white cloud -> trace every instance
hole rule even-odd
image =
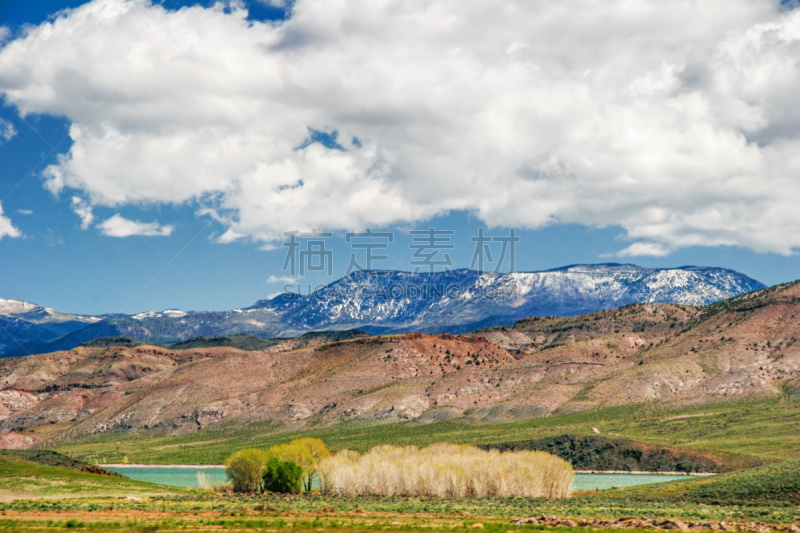
[[[282,239],[284,231],[314,227],[326,230],[413,223],[462,208],[489,224],[535,228],[554,223],[576,223],[600,227],[620,224],[634,244],[624,254],[661,254],[692,245],[734,245],[787,254],[800,246],[800,180],[800,106],[792,102],[800,82],[800,11],[782,11],[778,2],[727,0],[657,2],[653,0],[519,2],[437,1],[420,15],[428,0],[401,2],[297,0],[284,23],[251,23],[242,7],[185,8],[173,13],[158,5],[120,0],[93,0],[29,31],[0,50],[0,91],[20,112],[63,116],[70,120],[71,150],[45,172],[47,185],[54,192],[67,188],[82,191],[94,206],[199,203],[198,213],[211,213],[227,227],[220,242],[249,238],[269,243]],[[308,127],[337,134],[341,151],[313,143],[301,148]]]
[[[13,124],[5,120],[0,118],[0,143],[7,142],[16,136],[17,132]]]
[[[81,219],[81,229],[87,230],[94,220],[94,217],[91,205],[85,200],[79,197],[75,196],[72,199],[72,209]]]
[[[269,284],[281,283],[288,284],[293,284],[298,282],[298,278],[293,277],[289,276],[280,276],[270,275],[267,280],[268,285]]]
[[[174,228],[170,225],[162,226],[157,222],[145,223],[129,220],[117,214],[97,225],[103,235],[114,237],[145,236],[170,236]]]
[[[645,242],[635,242],[618,253],[617,255],[622,257],[645,256],[662,257],[669,254],[669,250],[662,245],[657,243]]]
[[[18,208],[17,213],[25,215],[32,215],[34,212],[32,210],[26,209],[19,209]]]
[[[1,203],[0,206],[0,239],[6,236],[14,238],[21,236],[21,232],[15,227],[13,225],[10,219],[4,216],[3,215],[3,208]]]

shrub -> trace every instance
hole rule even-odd
[[[300,466],[302,471],[303,484],[308,492],[310,491],[317,471],[318,465],[322,460],[330,456],[330,452],[322,440],[314,438],[303,438],[294,440],[288,444],[272,446],[267,452],[269,457],[276,457],[284,461],[290,461]]]
[[[201,490],[209,491],[213,491],[213,485],[211,482],[210,478],[207,473],[202,471],[198,471],[196,475],[197,476],[198,486]]]
[[[268,462],[263,475],[263,486],[264,490],[279,493],[297,493],[301,491],[303,478],[303,468],[291,461],[285,461],[273,456]]]
[[[263,471],[269,457],[267,453],[262,450],[256,449],[245,449],[231,455],[226,462],[226,475],[232,484],[234,492],[253,493],[261,489]]]
[[[322,461],[319,467],[323,490],[332,493],[352,495],[394,495],[460,497],[512,496],[541,497],[567,497],[570,491],[574,473],[568,462],[544,452],[530,451],[500,453],[495,450],[483,451],[474,447],[440,443],[420,450],[415,447],[378,446],[363,455],[347,450]]]

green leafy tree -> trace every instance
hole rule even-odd
[[[232,483],[234,492],[247,493],[253,493],[261,490],[263,472],[269,458],[269,456],[265,451],[257,449],[245,449],[235,453],[228,458],[225,464],[227,477]]]
[[[276,457],[285,461],[290,461],[300,466],[303,471],[303,485],[307,491],[311,491],[319,462],[331,455],[328,449],[322,440],[314,438],[294,439],[291,443],[272,446],[267,452],[270,457]]]
[[[268,491],[279,493],[297,493],[301,491],[303,478],[303,468],[294,462],[282,460],[277,457],[272,457],[267,463],[263,476],[263,488]]]

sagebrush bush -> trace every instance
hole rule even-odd
[[[198,486],[201,490],[209,491],[213,491],[213,485],[211,482],[210,478],[207,473],[202,471],[198,471],[196,475],[197,476]]]
[[[533,451],[510,452],[484,451],[474,447],[440,443],[421,449],[415,447],[377,446],[364,455],[345,450],[322,461],[318,468],[324,492],[352,495],[396,495],[460,497],[515,496],[560,498],[569,495],[574,474],[570,463],[545,452]]]

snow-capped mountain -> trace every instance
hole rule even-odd
[[[524,317],[554,315],[569,316],[641,302],[658,302],[688,305],[703,305],[766,287],[761,283],[735,271],[720,268],[686,267],[671,269],[648,269],[632,265],[604,264],[600,265],[576,265],[542,272],[486,273],[463,269],[449,273],[421,274],[393,271],[357,271],[310,295],[283,294],[257,303],[249,308],[218,312],[190,312],[171,310],[99,318],[60,314],[76,318],[61,322],[79,326],[57,337],[50,333],[38,338],[32,327],[53,326],[33,319],[38,312],[56,316],[57,312],[22,302],[0,300],[0,317],[21,322],[14,327],[25,334],[11,343],[3,337],[4,328],[0,326],[0,353],[9,356],[68,349],[98,337],[125,336],[146,342],[169,343],[199,336],[219,336],[244,333],[260,337],[295,336],[309,331],[360,328],[375,333],[397,333],[410,331],[459,333],[490,326],[509,325]]]
[[[16,349],[21,349],[29,343],[45,342],[54,340],[73,332],[84,328],[89,324],[100,322],[101,318],[64,313],[28,302],[6,299],[0,299],[0,356],[5,352]]]
[[[269,310],[282,317],[282,322],[299,330],[356,327],[377,332],[421,331],[426,332],[461,332],[494,325],[506,325],[524,317],[552,315],[569,316],[641,302],[658,302],[688,305],[704,305],[764,287],[761,283],[734,271],[716,268],[686,267],[674,269],[648,269],[630,265],[607,264],[603,265],[576,265],[543,272],[483,273],[471,270],[456,270],[450,274],[416,274],[389,271],[356,272],[309,296],[292,298],[285,295],[257,303],[253,308]]]
[[[37,324],[61,324],[69,322],[75,322],[84,324],[98,322],[102,318],[65,313],[31,303],[22,301],[6,299],[0,299],[0,316],[15,318],[19,318]]]

